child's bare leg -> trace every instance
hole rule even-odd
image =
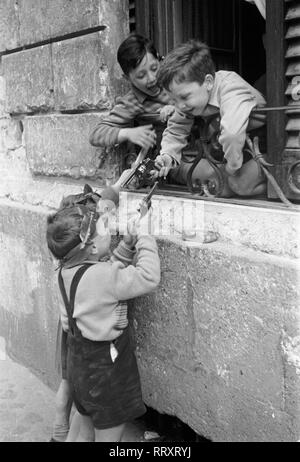
[[[81,419],[82,415],[81,417],[80,413],[76,410],[71,420],[70,428],[69,431],[68,436],[66,440],[66,442],[74,442],[76,441],[80,431]]]
[[[56,394],[55,401],[55,417],[53,431],[53,436],[52,436],[55,441],[64,442],[68,434],[69,428],[69,421],[72,404],[72,399],[69,385],[67,380],[62,379],[58,390]]]
[[[69,433],[66,442],[93,442],[95,438],[94,427],[92,421],[90,417],[81,415],[77,410],[72,419]]]
[[[230,188],[237,194],[241,196],[254,196],[264,194],[266,190],[267,185],[265,176],[262,170],[254,159],[252,159],[244,164],[235,176],[229,176],[228,181]]]
[[[107,429],[101,430],[95,428],[95,442],[120,442],[125,429],[125,424],[121,424],[121,425]]]
[[[76,442],[93,442],[95,439],[95,432],[93,424],[91,418],[87,416],[80,415],[81,418],[80,425],[79,433],[77,437]]]

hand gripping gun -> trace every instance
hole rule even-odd
[[[153,195],[158,184],[158,181],[156,181],[147,195],[144,197],[139,205],[138,211],[140,214],[140,218],[141,218],[146,215],[151,206],[151,199]]]
[[[139,184],[145,180],[151,178],[150,172],[154,170],[158,170],[155,164],[155,160],[148,157],[146,159],[147,150],[141,149],[139,154],[132,167],[132,171],[126,179],[122,182],[121,187],[125,187],[129,185],[135,178]]]

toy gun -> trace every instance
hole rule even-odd
[[[138,211],[140,214],[140,216],[141,218],[146,215],[151,206],[151,199],[158,184],[158,181],[156,181],[151,189],[148,194],[144,197],[139,205]]]
[[[150,176],[150,172],[157,169],[155,166],[155,162],[153,159],[147,158],[145,159],[144,159],[140,162],[135,162],[135,166],[133,168],[131,173],[130,174],[121,185],[121,187],[124,187],[131,183],[131,182],[134,178],[140,181],[144,180]]]

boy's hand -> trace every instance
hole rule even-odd
[[[175,109],[175,107],[171,105],[165,105],[160,111],[160,120],[163,122],[167,122],[167,121],[172,114],[174,113]]]
[[[123,236],[123,240],[127,247],[132,250],[135,246],[137,242],[137,235],[133,235],[128,233],[129,234],[127,234]]]
[[[155,167],[159,169],[159,171],[154,170],[150,172],[153,177],[153,178],[162,177],[166,178],[170,170],[173,166],[173,161],[172,157],[167,154],[162,154],[164,155],[158,155],[155,160]]]
[[[127,234],[124,234],[123,239],[124,243],[132,250],[135,246],[137,242],[137,223],[139,222],[140,216],[137,212],[129,220],[127,226]]]
[[[140,126],[140,127],[124,129],[124,132],[126,129],[126,136],[127,140],[147,150],[148,150],[156,144],[156,134],[154,130],[153,129],[152,125],[146,125],[144,126]]]
[[[128,233],[132,238],[136,237],[136,240],[134,242],[134,246],[136,243],[138,238],[143,235],[154,235],[155,231],[155,222],[152,211],[152,208],[150,208],[147,214],[143,216],[140,215],[140,213],[136,213],[132,216],[127,225]]]

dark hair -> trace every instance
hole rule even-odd
[[[148,39],[138,34],[131,34],[122,42],[118,49],[117,54],[117,59],[120,66],[125,75],[127,75],[134,69],[138,66],[144,57],[147,52],[151,53],[157,60],[161,59],[155,48],[153,43]]]
[[[211,56],[209,48],[205,43],[193,39],[180,45],[171,51],[166,57],[160,66],[158,73],[158,83],[168,91],[173,80],[177,83],[181,83],[185,81],[191,82],[195,81],[202,85],[207,74],[215,75],[215,66]]]
[[[46,236],[48,247],[56,259],[61,259],[73,248],[81,242],[80,235],[81,224],[83,217],[78,206],[64,208],[53,214],[48,216],[47,221],[47,227]]]

